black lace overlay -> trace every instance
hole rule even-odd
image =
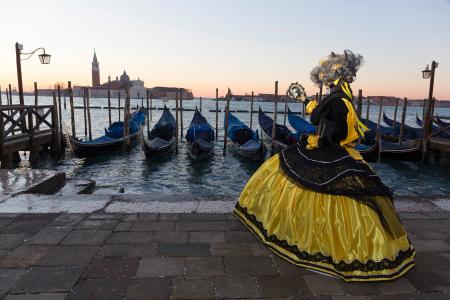
[[[301,251],[296,245],[290,245],[287,241],[279,239],[277,236],[268,234],[262,223],[252,214],[248,212],[247,208],[241,206],[237,202],[235,209],[245,216],[247,222],[251,222],[259,231],[264,238],[263,242],[270,242],[295,255],[299,259],[292,262],[296,263],[300,263],[304,261],[314,263],[320,262],[329,266],[333,272],[343,277],[352,277],[340,273],[343,272],[361,271],[365,272],[378,271],[393,269],[399,266],[407,259],[411,257],[415,254],[415,250],[411,247],[404,251],[401,249],[393,260],[385,258],[380,261],[368,260],[367,262],[363,262],[356,260],[349,262],[341,261],[336,263],[331,256],[328,256],[321,253],[309,253],[305,251]],[[272,248],[272,250],[285,257],[282,253],[279,253],[276,249]],[[364,278],[373,277],[377,277],[377,275],[372,276],[364,276]],[[293,260],[290,256],[288,260]],[[257,235],[259,239],[261,237]],[[404,268],[408,266],[407,264]]]
[[[351,157],[345,149],[336,144],[324,146],[311,150],[306,150],[306,141],[303,140],[282,150],[280,154],[280,166],[283,172],[293,180],[300,185],[322,193],[348,196],[356,198],[364,198],[368,196],[385,196],[392,199],[392,194],[390,189],[382,183],[380,179],[372,169],[364,161],[358,161]]]

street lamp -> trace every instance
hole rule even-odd
[[[43,52],[42,54],[38,55],[40,60],[41,64],[49,64],[50,62],[51,55],[45,53],[45,49],[41,47],[34,50],[34,51],[27,53],[22,53],[23,47],[23,45],[16,42],[15,46],[16,54],[16,59],[17,71],[18,81],[19,93],[20,105],[24,105],[23,87],[22,80],[21,60],[26,60],[30,59],[38,50],[42,50]],[[22,59],[21,59],[21,55],[27,56],[26,58]]]
[[[433,60],[431,66],[431,71],[428,64],[425,69],[422,72],[423,79],[430,79],[429,94],[428,101],[427,114],[425,124],[425,133],[424,138],[427,138],[431,130],[432,120],[432,116],[434,108],[433,93],[434,84],[435,70],[438,66],[438,63]]]

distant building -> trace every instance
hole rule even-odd
[[[139,78],[136,80],[131,80],[125,69],[119,79],[117,75],[115,80],[111,80],[111,76],[108,76],[108,82],[100,84],[100,70],[98,61],[95,50],[92,63],[92,87],[89,87],[89,97],[97,98],[104,98],[108,97],[108,88],[110,91],[110,96],[114,98],[120,97],[125,99],[125,90],[127,87],[131,98],[146,98],[147,92],[148,91],[150,97],[160,99],[175,99],[175,95],[179,88],[173,87],[164,87],[146,88],[143,81]],[[73,86],[73,95],[76,97],[83,97],[85,86]],[[192,91],[182,88],[183,100],[192,100],[193,96]]]
[[[100,72],[99,65],[96,54],[95,49],[94,50],[94,54],[92,64],[92,87],[95,87],[100,86]]]

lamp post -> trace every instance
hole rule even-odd
[[[38,55],[40,60],[41,64],[49,64],[50,62],[51,55],[45,53],[45,49],[41,47],[34,50],[34,51],[27,53],[22,53],[23,47],[23,45],[17,42],[15,43],[16,59],[17,71],[18,81],[19,95],[20,105],[24,105],[23,86],[22,79],[21,60],[27,60],[33,56],[35,52],[39,51],[37,50],[42,50],[43,54]],[[21,59],[21,55],[23,55],[27,56],[26,58],[22,59]]]
[[[432,119],[432,112],[434,109],[433,92],[434,84],[435,70],[438,66],[437,62],[433,60],[431,66],[431,71],[428,64],[425,69],[422,71],[422,75],[423,79],[430,79],[429,93],[427,111],[427,116],[424,128],[425,130],[424,134],[424,138],[428,138],[431,129]]]

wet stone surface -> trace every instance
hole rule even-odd
[[[259,299],[450,299],[450,242],[449,233],[450,215],[445,212],[427,212],[399,213],[417,250],[416,267],[403,277],[390,282],[362,283],[348,283],[291,265],[260,244],[255,237],[230,214],[74,214],[0,214],[0,299],[175,299],[230,299],[234,298]]]

